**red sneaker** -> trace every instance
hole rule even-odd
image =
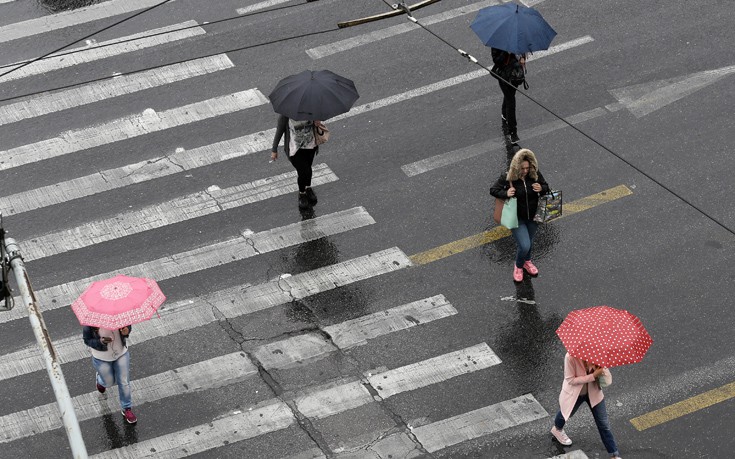
[[[98,383],[96,383],[96,389],[97,389],[99,393],[104,394],[106,390],[106,387],[103,386]]]
[[[534,276],[538,275],[539,271],[535,265],[529,260],[524,263],[523,267],[529,274]]]
[[[125,421],[129,424],[136,424],[137,422],[137,418],[134,413],[133,413],[131,408],[127,408],[121,411],[125,419]]]
[[[522,268],[519,268],[514,265],[513,278],[515,282],[521,282],[523,281],[524,273]]]

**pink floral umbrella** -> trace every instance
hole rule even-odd
[[[138,278],[122,275],[118,275],[112,278],[92,283],[85,291],[71,306],[79,321],[83,325],[111,329],[117,329],[150,319],[166,298],[154,280],[146,278]]]

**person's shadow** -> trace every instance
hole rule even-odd
[[[558,374],[558,366],[555,361],[551,362],[557,356],[555,351],[558,341],[555,331],[561,323],[562,319],[556,312],[548,311],[536,303],[536,296],[531,279],[526,277],[523,282],[516,283],[516,305],[517,317],[502,328],[495,345],[498,356],[509,366],[509,372],[519,393],[535,393],[549,389],[548,382],[553,381]]]
[[[123,421],[122,432],[120,432],[120,428],[114,419],[122,417],[117,413],[110,413],[102,416],[102,421],[106,436],[105,438],[109,450],[127,446],[138,442],[138,437],[136,427]]]

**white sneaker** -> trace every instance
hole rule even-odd
[[[551,433],[559,443],[563,445],[568,446],[572,444],[572,441],[563,430],[558,430],[555,426],[551,428]]]

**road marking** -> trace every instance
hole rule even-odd
[[[289,2],[290,0],[266,0],[252,5],[237,9],[236,12],[239,15],[245,15],[245,14],[264,9],[274,6]]]
[[[266,199],[298,191],[296,180],[297,172],[293,171],[224,189],[217,187],[173,199],[163,203],[127,212],[120,213],[104,219],[88,222],[76,227],[34,237],[30,237],[22,244],[25,261],[32,261],[127,236],[235,208]],[[313,166],[312,187],[337,181],[337,177],[325,163]]]
[[[439,246],[410,256],[412,263],[416,265],[422,265],[448,257],[510,236],[512,232],[504,227],[497,226],[490,230]],[[563,218],[621,198],[627,196],[632,195],[632,191],[625,185],[620,185],[596,194],[565,204],[563,210]]]
[[[221,446],[226,442],[230,444],[250,438],[283,429],[294,423],[293,414],[284,401],[277,399],[273,399],[262,403],[250,411],[234,413],[222,416],[211,422],[95,455],[94,458],[138,458],[153,457],[180,458],[207,451]],[[309,390],[303,395],[297,395],[293,402],[301,414],[312,419],[320,419],[376,401],[361,380],[343,383],[333,383]],[[432,367],[428,365],[414,364],[422,367],[433,368],[437,373],[428,372],[424,374],[431,381],[422,385],[417,381],[412,384],[399,384],[391,393],[396,394],[415,386],[421,387],[441,382],[460,374],[464,374],[478,370],[493,361],[485,361],[492,352],[485,343],[458,352],[478,359],[478,365],[467,367],[465,362],[457,363],[454,358],[456,353],[446,354],[446,363],[450,368]],[[409,380],[419,377],[399,368],[389,372],[405,374]],[[443,362],[441,356],[431,360]],[[266,413],[259,411],[268,408]]]
[[[306,53],[314,60],[345,51],[364,45],[402,34],[420,28],[417,24],[406,22],[350,38],[306,50]],[[450,10],[422,18],[418,18],[422,24],[426,26],[449,20],[454,18],[475,12],[487,6],[496,5],[500,3],[498,0],[485,0],[479,2]]]
[[[356,207],[342,211],[252,234],[245,233],[237,237],[184,252],[171,255],[137,265],[123,268],[60,285],[47,288],[36,292],[42,311],[51,310],[70,305],[92,282],[108,278],[121,273],[126,273],[133,276],[154,278],[160,281],[245,259],[324,237],[352,230],[376,223],[363,207]],[[23,308],[16,308],[0,316],[0,323],[27,317],[28,311]]]
[[[196,27],[197,21],[188,21],[178,24],[150,30],[120,38],[97,43],[95,42],[85,46],[71,49],[74,53],[69,54],[69,49],[35,62],[1,77],[0,83],[37,75],[74,66],[157,46],[168,43],[206,34],[204,28]],[[0,74],[6,73],[8,70],[17,68],[23,63],[16,63],[0,67]]]
[[[396,248],[385,250],[310,271],[256,285],[241,285],[165,305],[159,310],[160,320],[152,320],[136,325],[134,340],[136,344],[214,323],[223,318],[231,319],[274,307],[360,281],[396,271],[411,266],[411,262],[403,252]],[[44,369],[45,364],[37,345],[32,344],[18,351],[0,356],[0,381]],[[56,355],[62,364],[89,358],[89,351],[76,334],[54,341]],[[419,319],[423,323],[438,318],[438,311],[428,311]],[[332,327],[337,330],[350,330],[353,320]],[[344,344],[356,343],[359,337],[351,338],[338,337],[338,342]],[[444,312],[449,315],[451,306],[444,306]]]
[[[268,99],[257,89],[247,90],[198,102],[157,113],[152,109],[147,109],[142,113],[117,119],[99,125],[63,132],[58,137],[22,146],[1,152],[0,170],[5,170],[112,143],[204,120],[268,103]]]
[[[331,338],[335,345],[344,350],[365,344],[369,340],[399,330],[407,329],[411,327],[457,314],[456,310],[442,294],[410,303],[394,308],[361,317],[338,324],[322,328]]]
[[[0,43],[6,42],[86,23],[149,8],[161,2],[163,0],[109,0],[101,3],[86,7],[32,19],[0,27]]]
[[[568,453],[563,454],[554,456],[547,459],[589,459],[587,455],[581,450],[575,450]]]
[[[681,77],[650,82],[612,90],[608,91],[638,119],[664,107],[715,83],[727,76],[735,73],[735,66],[728,66],[717,69],[699,72]]]
[[[224,53],[215,56],[198,59],[133,74],[116,77],[110,80],[103,80],[64,90],[48,92],[24,98],[17,102],[0,107],[0,126],[39,116],[48,114],[124,95],[129,94],[220,71],[234,67],[234,65]]]
[[[506,148],[503,136],[498,138],[490,140],[452,151],[439,154],[401,166],[402,170],[407,176],[411,177],[432,171],[436,169],[458,163],[467,159],[483,155],[492,151]],[[520,135],[525,139],[531,139],[568,127],[564,121],[556,120],[533,128],[520,131]],[[602,108],[597,108],[565,118],[573,126],[609,113]]]
[[[713,405],[735,398],[735,382],[733,382],[708,391],[654,411],[645,414],[632,419],[630,421],[639,432],[684,416],[706,408]]]
[[[446,354],[396,369],[372,375],[366,378],[382,398],[387,398],[398,393],[414,390],[423,387],[445,380],[500,364],[501,360],[487,344],[483,343],[472,347]]]
[[[415,428],[412,431],[420,443],[428,452],[432,453],[453,445],[525,423],[550,416],[547,412],[530,393],[519,397],[430,424]]]
[[[275,368],[283,369],[301,366],[322,358],[339,349],[343,350],[366,344],[368,340],[443,318],[456,314],[456,310],[442,295],[421,300],[323,328],[323,330],[332,340],[320,333],[308,333],[260,346],[254,354],[258,361],[267,369]]]
[[[258,374],[258,370],[243,352],[236,352],[140,379],[131,381],[131,389],[137,405],[160,400],[171,397],[213,389],[240,382],[251,376]],[[60,428],[64,426],[56,402],[13,413],[0,418],[0,425],[4,426],[0,432],[0,444]],[[96,391],[73,397],[72,402],[78,420],[82,421],[100,417],[106,414],[119,412],[119,404],[116,388],[111,388],[107,396],[102,396]]]

